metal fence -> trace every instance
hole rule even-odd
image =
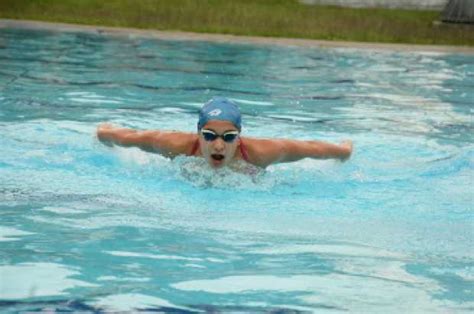
[[[474,0],[450,0],[442,13],[442,22],[459,23],[469,23],[474,24]]]

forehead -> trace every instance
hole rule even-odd
[[[211,130],[218,131],[229,131],[234,130],[238,131],[238,130],[234,125],[234,124],[228,121],[214,120],[210,120],[212,121],[208,121],[203,127],[204,128],[213,129]]]

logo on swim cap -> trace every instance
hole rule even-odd
[[[200,130],[208,121],[213,120],[230,121],[240,132],[241,128],[241,114],[237,105],[231,100],[224,97],[214,97],[204,105],[201,109],[199,113],[198,130]]]
[[[208,113],[209,116],[217,116],[221,114],[223,112],[219,109],[215,109]]]

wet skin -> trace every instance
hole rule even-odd
[[[201,133],[199,133],[199,149],[196,153],[196,155],[202,155],[212,168],[220,168],[229,165],[233,160],[241,158],[239,149],[240,141],[240,137],[238,137],[232,142],[225,142],[221,137],[217,137],[214,141],[206,141]],[[232,123],[228,121],[212,120],[207,123],[202,129],[210,130],[220,135],[230,131],[239,131]]]
[[[118,145],[126,147],[136,147],[149,152],[158,153],[170,158],[182,155],[203,157],[212,168],[219,168],[230,165],[235,161],[243,159],[241,150],[242,140],[239,135],[233,142],[225,142],[220,136],[231,131],[239,131],[230,121],[210,120],[203,128],[215,133],[218,137],[212,141],[205,141],[202,132],[197,133],[170,132],[157,130],[143,131],[115,127],[108,124],[100,124],[97,130],[98,139],[106,145]],[[304,158],[327,159],[332,158],[344,161],[350,157],[353,149],[351,141],[345,141],[340,144],[333,144],[320,141],[306,141],[286,139],[261,139],[244,137],[245,149],[247,153],[246,162],[258,167],[264,168],[272,164],[284,162],[293,162]],[[193,148],[197,140],[198,148],[195,152]]]

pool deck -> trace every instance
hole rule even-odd
[[[318,48],[338,48],[391,51],[414,52],[451,53],[474,54],[474,47],[464,46],[419,45],[403,44],[369,43],[319,40],[288,38],[241,36],[221,34],[192,33],[190,32],[149,30],[131,28],[96,26],[24,20],[0,19],[0,28],[33,29],[55,31],[78,32],[83,32],[108,35],[113,36],[121,36],[151,38],[170,40],[179,40],[206,41],[224,43],[233,43],[267,45],[293,46]]]

